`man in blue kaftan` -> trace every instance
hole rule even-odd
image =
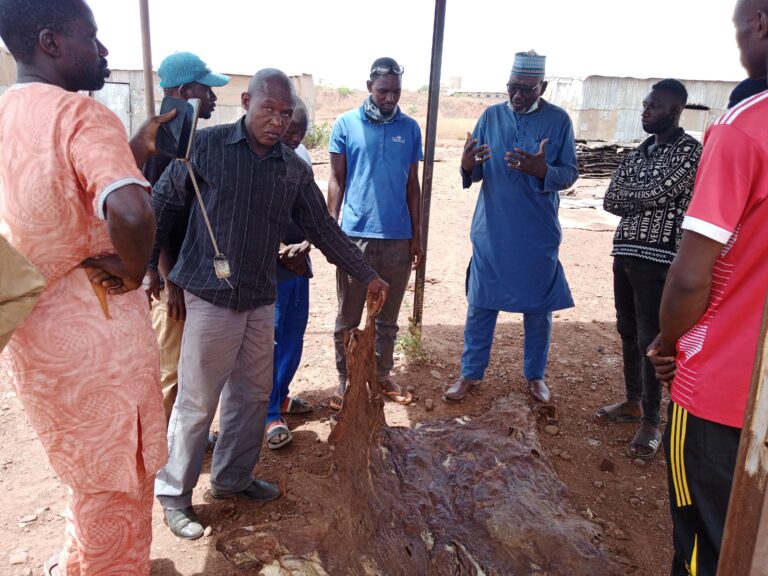
[[[476,181],[482,183],[471,227],[472,254],[467,277],[468,306],[460,378],[443,393],[446,400],[461,400],[481,381],[489,360],[498,311],[524,313],[524,373],[532,397],[539,402],[550,402],[550,392],[544,380],[550,341],[553,311],[572,307],[574,303],[558,255],[562,235],[558,219],[559,191],[569,188],[578,177],[573,127],[566,111],[540,98],[548,83],[544,79],[544,57],[532,52],[516,54],[508,85],[509,102],[492,106],[483,113],[464,147],[461,169],[464,189]]]

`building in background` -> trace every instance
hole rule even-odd
[[[0,94],[6,91],[7,87],[15,83],[16,75],[16,67],[14,59],[6,48],[0,45]]]
[[[94,93],[94,98],[103,103],[120,118],[130,137],[135,133],[147,117],[144,100],[144,79],[142,70],[113,70],[103,89]],[[216,89],[217,105],[210,120],[200,120],[199,127],[235,122],[245,113],[241,104],[241,94],[246,91],[251,75],[228,74],[232,78],[228,85]],[[315,118],[315,85],[311,74],[302,73],[290,75],[298,96],[304,101],[307,107],[311,124]],[[0,95],[16,81],[16,65],[11,55],[4,46],[0,46]],[[163,92],[159,85],[159,77],[154,74],[154,89],[156,112],[160,108]]]
[[[642,79],[627,77],[589,76],[585,79],[551,78],[545,97],[566,110],[572,118],[577,138],[583,140],[599,140],[623,143],[641,141],[647,137],[639,120],[642,109],[642,101],[659,78]],[[707,128],[726,111],[730,92],[736,86],[737,82],[691,80],[681,79],[688,91],[688,103],[681,118],[681,126],[690,134],[700,139]]]
[[[589,76],[584,79],[561,77],[548,78],[548,87],[544,96],[547,100],[565,109],[571,117],[577,139],[584,140],[630,143],[644,140],[647,136],[639,120],[642,109],[641,104],[651,87],[662,78],[641,79],[628,77]],[[737,82],[689,80],[682,79],[689,93],[688,103],[681,119],[681,126],[689,133],[700,138],[708,126],[726,111],[729,94]],[[494,100],[504,100],[508,98],[507,93],[476,90],[451,90],[448,95],[473,97]]]
[[[577,140],[616,142],[624,144],[642,141],[647,137],[639,120],[642,100],[660,78],[611,77],[594,75],[585,78],[551,77],[544,97],[567,111],[571,117]],[[726,111],[729,94],[737,82],[689,80],[681,79],[689,93],[688,104],[681,118],[681,127],[700,139],[707,127]],[[103,102],[120,117],[131,136],[146,118],[143,95],[144,83],[142,70],[114,70],[103,90],[93,94],[96,99]],[[243,113],[240,101],[241,93],[247,90],[249,75],[228,74],[232,79],[228,85],[217,89],[217,106],[210,121],[201,121],[200,127],[236,121]],[[290,75],[298,94],[307,106],[311,124],[315,118],[315,83],[311,74],[302,73]],[[494,101],[508,99],[506,92],[461,89],[462,77],[451,77],[449,89],[443,88],[445,95],[471,97]],[[16,75],[15,63],[5,47],[0,46],[0,94],[14,83]],[[163,96],[156,74],[154,85],[156,106],[158,110]]]

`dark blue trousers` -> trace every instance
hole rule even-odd
[[[277,300],[275,304],[275,338],[273,372],[273,386],[269,401],[268,415],[266,421],[267,425],[281,417],[281,406],[289,392],[289,386],[300,364],[302,353],[304,336],[308,320],[309,300],[309,280],[304,276],[299,276],[293,279],[280,282],[277,286]]]

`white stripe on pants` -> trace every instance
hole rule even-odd
[[[185,291],[187,314],[182,342],[179,369],[179,390],[172,412],[168,430],[169,457],[166,465],[157,475],[154,492],[165,509],[179,509],[191,506],[193,489],[197,483],[202,466],[209,429],[221,397],[220,435],[213,455],[211,469],[211,485],[222,491],[235,492],[247,488],[253,480],[252,471],[258,460],[263,439],[268,401],[272,386],[274,331],[274,304],[242,312],[216,306]]]

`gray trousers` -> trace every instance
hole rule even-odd
[[[252,472],[258,460],[263,440],[269,398],[273,378],[274,304],[243,312],[238,312],[211,304],[185,291],[186,317],[179,366],[179,388],[168,426],[168,463],[156,476],[155,493],[164,509],[179,509],[191,506],[193,489],[197,483],[201,470],[210,427],[220,398],[220,434],[212,457],[211,485],[222,491],[235,492],[247,488],[253,480]]]
[[[393,365],[393,355],[396,336],[399,328],[397,322],[400,309],[411,271],[410,240],[392,240],[350,237],[363,253],[366,261],[390,286],[387,300],[376,321],[376,339],[375,346],[379,382],[388,379]],[[340,384],[345,384],[347,377],[347,371],[343,344],[344,334],[351,329],[359,326],[367,298],[367,287],[337,268],[337,294],[339,307],[335,325],[334,338],[336,365]]]

